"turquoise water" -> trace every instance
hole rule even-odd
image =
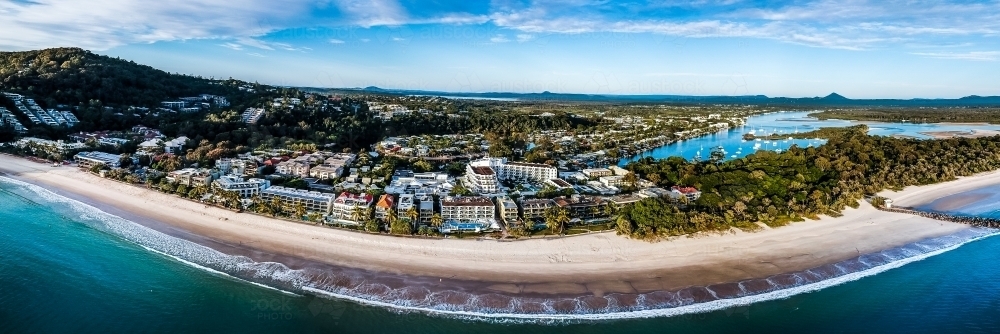
[[[510,324],[472,321],[414,313],[399,313],[349,302],[285,293],[205,270],[143,248],[124,233],[112,231],[99,215],[80,212],[23,186],[0,182],[0,305],[0,333],[43,332],[261,332],[437,333],[446,332],[559,333],[570,331],[580,333],[616,332],[621,333],[704,333],[762,331],[859,332],[1000,332],[1000,269],[993,263],[1000,250],[1000,238],[987,238],[884,273],[809,293],[706,313],[680,315],[675,317],[555,324]]]
[[[973,129],[986,130],[1000,130],[1000,126],[996,125],[915,124],[911,123],[883,123],[836,120],[819,120],[808,116],[811,112],[796,111],[771,113],[749,118],[744,126],[730,129],[660,147],[643,153],[639,156],[622,159],[619,164],[623,165],[643,157],[650,156],[658,159],[673,156],[679,156],[688,159],[699,157],[703,160],[709,158],[713,148],[722,146],[726,153],[726,159],[738,158],[762,150],[783,151],[794,145],[801,147],[817,146],[823,144],[825,140],[811,139],[784,139],[772,141],[743,141],[743,135],[752,131],[759,135],[775,133],[782,136],[791,134],[811,131],[824,127],[843,127],[867,123],[869,127],[869,134],[888,136],[897,135],[926,139],[930,137],[921,133],[931,131],[968,131]]]

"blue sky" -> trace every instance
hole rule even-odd
[[[174,72],[221,78],[231,77],[277,85],[333,87],[366,87],[478,92],[487,91],[634,94],[822,96],[834,91],[852,98],[951,98],[969,95],[1000,95],[1000,7],[1000,1],[891,0],[797,1],[706,0],[617,1],[559,0],[550,1],[278,0],[185,0],[159,3],[141,0],[0,0],[0,50],[23,50],[74,45]]]

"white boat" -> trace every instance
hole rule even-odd
[[[775,152],[777,153],[781,153],[782,151],[782,149],[776,149]]]

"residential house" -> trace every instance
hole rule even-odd
[[[673,186],[671,189],[671,198],[676,200],[682,197],[686,197],[687,201],[694,201],[701,197],[701,192],[697,189],[693,187],[689,187]]]
[[[382,194],[375,205],[375,217],[383,220],[387,219],[389,212],[395,210],[396,205],[394,196],[390,194]],[[399,218],[398,213],[397,214],[397,218]]]

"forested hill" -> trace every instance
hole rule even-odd
[[[100,55],[78,48],[56,48],[35,51],[15,52],[0,52],[0,90],[16,92],[34,97],[40,102],[50,107],[56,104],[74,105],[99,101],[101,105],[118,106],[157,106],[162,101],[178,97],[205,94],[233,96],[239,93],[237,81],[216,81],[192,76],[173,74],[134,62]]]

